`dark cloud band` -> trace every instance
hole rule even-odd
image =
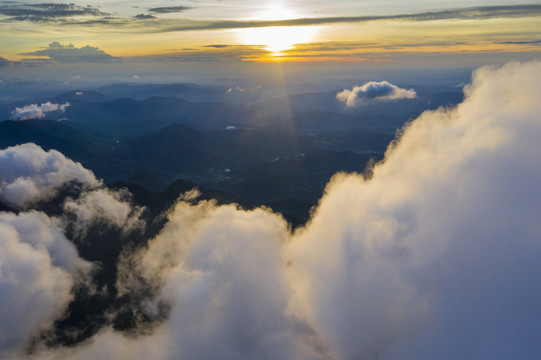
[[[73,4],[53,3],[25,4],[14,3],[0,6],[0,14],[11,17],[9,20],[16,21],[48,22],[55,21],[60,18],[64,18],[76,16],[100,16],[107,15],[107,13],[103,12],[97,7],[91,6],[92,5],[82,6]]]
[[[162,7],[150,8],[149,11],[153,13],[169,13],[184,12],[184,11],[192,9],[191,7],[181,6],[172,6],[170,7]]]
[[[290,26],[309,26],[342,23],[359,23],[377,21],[411,21],[416,22],[427,21],[508,18],[541,16],[541,4],[525,4],[521,5],[487,6],[453,9],[407,14],[401,14],[366,16],[352,16],[309,18],[301,18],[282,20],[263,20],[241,21],[234,20],[212,21],[182,19],[178,26],[179,20],[175,20],[175,25],[171,27],[172,19],[163,19],[153,25],[144,29],[145,32],[165,32],[232,29]],[[103,12],[97,7],[68,4],[50,4],[44,3],[31,5],[6,5],[0,6],[0,15],[9,16],[8,21],[56,22],[67,25],[107,25],[121,27],[130,25],[131,21],[137,20],[156,19],[152,14],[139,14],[132,18],[122,17],[104,17],[107,13]],[[191,7],[180,6],[149,8],[148,12],[156,14],[177,13],[191,9]],[[91,20],[78,20],[75,16],[88,16],[101,17]]]
[[[338,23],[357,23],[375,21],[391,21],[395,20],[412,21],[424,21],[447,20],[453,19],[458,20],[520,17],[541,16],[541,5],[533,4],[527,5],[495,6],[476,7],[460,9],[456,9],[410,14],[399,14],[379,16],[328,17],[318,18],[302,18],[283,20],[247,21],[228,21],[194,22],[180,26],[165,28],[160,31],[218,30],[221,29],[250,28],[286,26],[301,26],[320,25]]]

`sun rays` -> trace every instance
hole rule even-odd
[[[293,45],[312,41],[315,37],[315,29],[311,27],[276,26],[275,27],[250,28],[237,30],[241,43],[245,45],[260,45],[273,54],[273,56],[278,55],[283,51],[291,48]],[[293,10],[283,6],[282,4],[272,4],[262,12],[254,16],[251,20],[285,20],[300,17]]]

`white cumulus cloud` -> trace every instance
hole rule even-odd
[[[349,107],[355,107],[369,100],[377,100],[379,101],[405,99],[414,99],[417,95],[414,89],[404,89],[385,81],[380,82],[370,81],[360,86],[354,86],[352,90],[346,89],[337,93],[336,98],[340,101],[344,103]]]
[[[141,218],[143,209],[139,207],[132,207],[130,200],[130,194],[126,191],[111,191],[107,189],[97,189],[84,193],[78,200],[67,199],[63,206],[65,213],[74,215],[75,219],[73,225],[75,233],[79,235],[84,235],[87,229],[92,225],[97,223],[113,225],[121,229],[126,233],[137,229],[141,230],[145,225]]]
[[[37,212],[23,213],[19,215],[0,212],[0,357],[9,358],[21,350],[27,343],[30,337],[37,335],[37,331],[51,325],[52,321],[62,314],[71,298],[71,289],[76,279],[81,275],[90,271],[90,264],[80,259],[72,243],[68,241],[59,227],[45,214]]]
[[[163,283],[163,289],[159,299],[174,305],[161,337],[167,335],[168,345],[162,349],[165,359],[221,359],[225,358],[246,359],[260,358],[279,359],[310,359],[310,346],[303,342],[302,331],[296,331],[296,319],[288,315],[289,286],[286,271],[281,256],[281,247],[287,237],[287,226],[282,218],[265,210],[243,211],[232,205],[218,207],[212,202],[203,202],[195,207],[181,201],[171,214],[168,223],[160,235],[151,242],[148,249],[134,259],[137,271],[130,267],[126,268],[120,286],[138,286],[131,281],[134,274],[154,283]]]
[[[62,186],[74,181],[85,187],[94,187],[100,184],[91,171],[87,170],[79,163],[72,161],[56,150],[44,151],[40,146],[29,143],[0,150],[0,200],[11,206],[18,208],[25,208],[38,201],[51,199]]]
[[[32,104],[21,107],[16,107],[11,113],[11,120],[21,120],[38,119],[46,117],[46,113],[57,111],[63,113],[70,104],[69,102],[62,104],[51,103],[50,101],[39,105],[35,104]]]

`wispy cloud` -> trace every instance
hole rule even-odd
[[[161,31],[176,31],[209,30],[247,28],[272,27],[281,26],[302,26],[321,25],[339,23],[354,23],[376,21],[390,21],[394,20],[411,21],[457,20],[503,18],[518,17],[541,16],[541,4],[527,4],[523,5],[493,6],[474,7],[408,14],[402,14],[370,16],[332,17],[310,18],[300,18],[283,20],[245,21],[198,21],[188,22],[181,26],[163,28]]]
[[[11,17],[7,20],[18,21],[47,22],[52,22],[56,21],[60,18],[64,18],[78,16],[102,16],[107,14],[97,7],[89,5],[84,6],[78,5],[72,3],[68,4],[60,3],[49,3],[27,4],[14,2],[0,6],[0,14]]]
[[[541,40],[523,40],[521,41],[507,41],[497,42],[497,44],[516,45],[541,45]]]
[[[182,6],[171,6],[169,7],[160,7],[150,8],[149,11],[153,13],[171,13],[184,12],[184,11],[192,9],[192,7]]]
[[[131,59],[136,61],[151,62],[167,62],[171,61],[176,62],[194,62],[217,61],[233,61],[257,59],[268,56],[271,53],[262,46],[240,45],[208,45],[201,48],[191,48],[167,54],[162,54],[151,56],[147,56],[132,58]]]
[[[207,45],[204,47],[213,48],[225,48],[230,46],[232,45],[220,44],[210,44],[212,45]]]
[[[541,4],[528,4],[459,8],[415,13],[383,15],[298,18],[283,20],[211,20],[181,19],[160,19],[151,14],[141,14],[130,17],[121,14],[113,16],[94,6],[83,6],[71,4],[26,4],[14,3],[0,6],[0,15],[9,16],[8,21],[54,22],[66,25],[108,25],[118,27],[130,27],[134,21],[145,19],[152,19],[157,20],[151,25],[140,30],[146,32],[169,32],[203,30],[215,30],[291,26],[308,26],[344,23],[358,23],[380,21],[406,21],[415,22],[445,20],[457,20],[507,18],[541,16]],[[157,7],[148,9],[149,13],[158,14],[177,13],[192,9],[192,7],[182,6],[172,6],[170,7]],[[79,16],[92,16],[93,18],[80,19]]]
[[[135,14],[134,18],[140,20],[146,20],[153,19],[157,19],[157,17],[153,15],[149,14],[142,14],[144,13],[136,15]]]

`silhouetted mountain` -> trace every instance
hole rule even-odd
[[[299,152],[311,150],[311,146],[308,140],[300,137],[284,134],[280,131],[246,130],[229,131],[225,130],[199,132],[177,123],[143,136],[139,138],[123,142],[117,153],[117,157],[129,161],[136,162],[141,170],[149,173],[162,172],[164,177],[170,179],[180,176],[194,179],[198,181],[206,181],[221,177],[227,177],[231,169],[253,163],[264,161],[270,161],[279,156],[296,156]]]
[[[261,104],[265,110],[271,112],[277,109],[285,109],[292,114],[297,114],[308,111],[335,111],[341,109],[341,105],[336,98],[337,91],[326,91],[328,92],[309,93],[297,94],[266,101]]]
[[[384,152],[389,143],[396,138],[396,129],[388,129],[386,133],[384,128],[379,128],[377,129],[358,130],[342,131],[328,131],[324,132],[310,133],[310,139],[316,147],[324,148],[339,151],[347,150],[359,153],[370,152],[379,153]]]
[[[153,97],[142,101],[130,99],[118,99],[96,104],[77,102],[68,107],[63,116],[69,119],[76,128],[102,136],[122,138],[137,137],[171,124],[184,124],[198,130],[223,129],[228,125],[257,123],[263,117],[254,108],[250,107],[220,103],[198,103],[170,97],[165,98]]]
[[[61,148],[68,152],[72,150],[72,144],[70,144],[66,141],[46,133],[34,127],[31,123],[24,121],[5,121],[0,123],[0,147],[3,148],[29,142],[35,143],[47,150],[53,148]]]
[[[349,151],[336,151],[328,150],[321,150],[291,158],[278,158],[273,161],[254,164],[231,171],[230,178],[219,183],[210,181],[207,186],[223,189],[237,195],[242,198],[257,204],[266,204],[289,198],[296,199],[314,205],[321,196],[325,185],[334,174],[339,171],[352,172],[363,172],[368,164],[372,161],[382,159],[382,153],[370,153],[360,154]]]
[[[226,88],[183,83],[169,84],[140,84],[127,83],[123,84],[113,84],[98,88],[97,90],[109,96],[114,97],[122,96],[142,100],[152,97],[174,97],[196,102],[219,102],[223,100],[227,91]]]
[[[125,173],[126,169],[124,165],[111,156],[115,143],[109,140],[87,135],[76,130],[57,121],[39,120],[26,120],[24,121],[8,121],[0,122],[0,148],[4,148],[20,144],[31,142],[36,144],[47,150],[54,149],[59,151],[69,158],[82,163],[82,165],[94,171],[98,177],[102,177],[107,181],[121,176]]]
[[[59,102],[65,102],[67,101],[71,103],[74,102],[95,103],[99,103],[113,100],[111,97],[103,95],[102,93],[92,90],[73,90],[68,92],[55,96],[55,100]]]
[[[120,182],[131,183],[136,184],[144,188],[155,192],[163,190],[167,185],[157,178],[143,172],[138,172],[133,175],[124,179]]]
[[[308,220],[310,215],[310,211],[312,207],[317,204],[311,202],[307,202],[296,199],[287,198],[275,201],[268,202],[263,205],[267,206],[277,213],[281,213],[284,218],[288,220],[291,224],[293,228],[305,224]]]
[[[389,131],[393,132],[411,118],[402,116],[404,115],[382,116],[355,113],[323,112],[307,112],[294,117],[292,121],[298,132],[305,133],[339,131],[345,132],[365,130],[370,130]]]
[[[161,172],[165,171],[166,177],[175,178],[181,173],[203,172],[210,167],[212,167],[217,156],[211,147],[207,147],[204,137],[201,133],[182,125],[174,124],[148,134],[136,139],[125,142],[118,152],[118,156],[123,159],[130,159],[139,164],[140,170],[152,173]]]
[[[349,110],[336,100],[336,92],[306,93],[266,102],[258,106],[253,106],[206,102],[201,103],[173,97],[152,97],[141,100],[122,98],[98,102],[108,97],[101,93],[89,91],[72,91],[58,96],[55,100],[73,102],[63,115],[70,119],[62,122],[38,120],[0,123],[0,145],[4,147],[30,141],[49,149],[54,148],[91,169],[107,182],[122,180],[138,184],[156,193],[142,196],[152,200],[151,204],[142,200],[149,208],[158,209],[173,200],[162,191],[176,195],[186,190],[183,184],[172,190],[164,185],[178,178],[188,179],[206,188],[218,190],[204,192],[203,196],[227,199],[239,202],[246,206],[273,205],[299,223],[307,217],[307,211],[319,198],[327,181],[337,171],[362,172],[371,159],[381,159],[396,130],[412,116],[428,108],[455,101],[462,95],[454,92],[431,94],[420,94],[417,99],[377,102]],[[192,89],[189,84],[150,86],[117,85],[110,90],[118,95],[124,89],[139,93],[168,94],[177,91],[177,95]],[[214,92],[214,96],[218,96],[219,90],[200,87],[198,97]],[[145,194],[141,189],[132,188],[133,192]],[[291,210],[296,201],[302,205]]]
[[[379,158],[394,136],[385,133],[343,132],[300,136],[280,128],[197,131],[184,125],[173,124],[135,139],[124,141],[116,141],[85,134],[68,126],[69,122],[61,122],[41,120],[26,121],[8,121],[0,123],[0,146],[5,147],[28,142],[33,142],[47,149],[56,149],[72,159],[81,163],[107,182],[122,180],[139,184],[150,190],[159,191],[165,188],[164,184],[180,177],[192,180],[209,188],[225,191],[250,206],[256,206],[288,198],[301,200],[312,205],[319,198],[326,182],[336,171],[362,171],[370,158]]]
[[[179,124],[172,124],[156,131],[147,134],[134,140],[131,140],[126,143],[136,148],[151,149],[160,152],[169,152],[175,150],[183,150],[183,148],[194,147],[201,146],[203,139],[203,135],[199,132],[187,126]]]
[[[459,90],[448,87],[431,88],[425,86],[416,98],[387,101],[369,101],[357,107],[347,107],[336,99],[337,90],[324,92],[296,94],[255,104],[235,103],[227,100],[227,90],[217,87],[209,87],[186,84],[152,85],[119,84],[100,89],[110,89],[109,93],[102,93],[91,90],[75,90],[51,98],[29,99],[8,104],[4,103],[0,104],[0,115],[7,119],[14,108],[34,103],[38,104],[50,101],[58,103],[67,101],[71,104],[64,113],[52,112],[47,115],[53,120],[68,118],[71,125],[87,133],[116,138],[134,138],[159,129],[171,124],[184,124],[198,130],[219,130],[229,126],[240,128],[264,128],[270,126],[277,126],[294,131],[322,131],[376,128],[396,128],[428,109],[435,109],[441,106],[451,106],[462,100],[463,95]]]
[[[166,219],[158,215],[167,210],[176,203],[181,195],[195,189],[199,191],[199,196],[188,201],[192,203],[196,203],[203,200],[209,200],[214,199],[220,204],[225,204],[236,203],[246,208],[251,208],[253,205],[234,195],[223,191],[204,188],[194,182],[181,179],[177,179],[166,187],[162,191],[152,192],[141,186],[136,184],[125,182],[118,182],[107,185],[112,190],[126,189],[133,195],[132,199],[135,204],[146,208],[144,215],[149,226],[147,233],[152,236],[159,231],[163,225]]]

